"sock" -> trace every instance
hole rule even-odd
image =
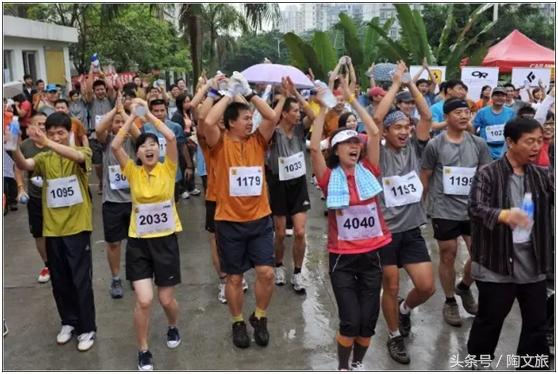
[[[362,363],[370,342],[370,338],[366,338],[358,337],[355,341],[353,347],[353,355],[352,362],[355,363],[357,362]]]
[[[119,280],[120,280],[120,278],[119,274],[112,276],[112,280],[116,280],[114,281]]]
[[[302,273],[301,272],[301,268],[299,267],[294,267],[294,274]]]
[[[397,329],[398,330],[392,331],[389,332],[389,336],[390,338],[394,338],[400,336],[400,331]]]
[[[349,358],[351,354],[353,347],[353,339],[348,337],[342,336],[338,334],[336,337],[337,342],[338,354],[338,370],[344,369],[349,370]]]
[[[445,303],[456,303],[456,301],[455,297],[446,297],[446,299]]]
[[[281,262],[277,262],[279,263],[276,263],[275,267],[279,267],[283,266],[283,263]]]
[[[469,290],[470,286],[468,286],[461,281],[457,286],[457,288],[463,291],[465,291]]]
[[[412,309],[407,306],[406,301],[404,301],[400,303],[399,310],[400,313],[406,315],[410,313]]]
[[[266,317],[266,311],[258,308],[259,307],[256,307],[255,312],[255,317],[259,319]]]
[[[244,321],[243,315],[241,314],[237,316],[232,316],[233,323],[240,322]]]

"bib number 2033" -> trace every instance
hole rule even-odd
[[[231,167],[229,170],[229,192],[230,196],[237,197],[256,196],[260,196],[262,192],[263,180],[263,176],[262,167]]]
[[[145,204],[140,204],[135,207],[136,219],[136,230],[139,236],[150,234],[170,231],[174,231],[175,227],[173,211],[173,206],[171,201],[166,201],[161,203]]]

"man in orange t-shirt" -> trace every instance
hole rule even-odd
[[[212,108],[206,117],[204,133],[207,144],[210,148],[215,175],[215,188],[217,203],[215,218],[215,228],[221,263],[221,269],[227,276],[225,294],[233,321],[233,344],[240,348],[247,348],[250,343],[242,313],[243,301],[242,281],[244,272],[255,266],[256,273],[256,283],[255,287],[256,309],[249,320],[254,329],[254,339],[259,346],[267,346],[269,340],[266,313],[274,289],[274,261],[273,226],[264,169],[266,149],[275,129],[275,113],[266,102],[254,94],[241,74],[235,73],[231,79],[226,93]],[[264,120],[253,134],[252,112],[249,106],[243,103],[233,102],[233,97],[239,93],[245,96],[247,101],[253,103]],[[218,126],[219,119],[223,116],[226,131],[222,132]],[[215,92],[210,92],[209,98],[215,97]]]

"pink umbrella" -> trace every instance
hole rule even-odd
[[[281,84],[281,78],[284,77],[289,76],[296,88],[303,89],[313,88],[314,86],[313,82],[301,71],[293,66],[277,64],[263,63],[254,65],[242,71],[242,75],[251,83],[257,83],[279,85]]]

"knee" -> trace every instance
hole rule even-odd
[[[152,297],[144,296],[140,297],[138,296],[136,300],[136,308],[140,309],[141,310],[147,310],[151,307],[153,299]]]
[[[159,295],[159,301],[162,307],[165,308],[172,306],[175,300],[173,296],[167,295]]]
[[[279,243],[283,243],[285,238],[285,228],[281,229],[276,228],[275,231],[275,241]]]
[[[304,228],[295,228],[294,230],[294,234],[295,240],[299,241],[303,241],[305,238],[305,232]]]
[[[112,252],[116,251],[120,249],[120,242],[115,242],[113,243],[107,243],[108,250]]]
[[[385,277],[384,275],[383,286],[383,292],[387,295],[394,297],[398,296],[399,290],[399,282],[398,277]]]
[[[436,289],[434,283],[432,282],[433,283],[420,284],[416,286],[416,289],[420,296],[424,298],[429,298],[435,293]]]
[[[452,265],[455,263],[456,255],[456,251],[449,250],[445,250],[440,252],[440,262],[447,265]]]
[[[267,284],[270,284],[274,282],[274,276],[275,278],[274,272],[272,267],[268,266],[267,266],[262,269],[258,270],[257,275],[257,279]]]
[[[230,287],[237,288],[242,287],[242,283],[243,277],[242,275],[228,275],[227,278],[227,285],[232,286]]]

